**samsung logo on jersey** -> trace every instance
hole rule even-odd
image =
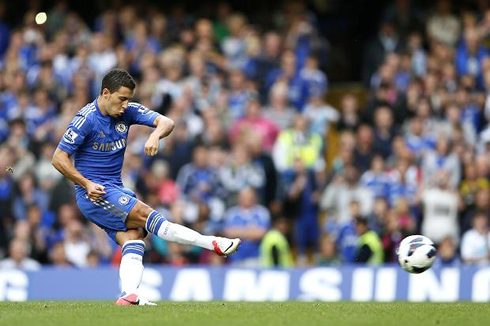
[[[123,138],[113,142],[109,142],[105,143],[94,142],[92,148],[95,150],[101,151],[103,152],[112,151],[126,147],[126,139]]]

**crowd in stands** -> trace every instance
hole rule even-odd
[[[383,11],[378,33],[367,43],[362,55],[362,81],[369,99],[365,102],[347,90],[335,107],[327,103],[329,85],[322,58],[328,55],[326,41],[317,30],[315,15],[301,1],[286,1],[270,29],[262,28],[224,2],[217,6],[214,17],[200,17],[181,10],[166,12],[130,4],[98,13],[94,24],[89,25],[62,0],[49,9],[46,25],[35,24],[35,11],[29,11],[17,26],[9,26],[0,20],[0,268],[17,266],[35,271],[43,264],[81,268],[120,263],[120,249],[96,226],[85,219],[76,206],[73,184],[51,166],[51,157],[65,129],[78,110],[98,96],[102,77],[112,67],[127,69],[137,80],[135,100],[173,119],[176,126],[155,157],[144,156],[144,143],[152,129],[142,126],[131,126],[122,175],[125,186],[136,191],[138,198],[160,212],[167,218],[203,233],[242,238],[243,243],[238,252],[226,260],[200,248],[169,243],[154,236],[147,237],[146,262],[172,265],[203,264],[249,266],[335,265],[342,263],[395,263],[396,248],[403,237],[412,234],[425,234],[438,245],[438,264],[485,263],[490,262],[490,128],[490,52],[490,6],[477,11],[456,11],[449,0],[439,0],[420,11],[408,0],[397,0]],[[327,150],[335,154],[328,160]],[[372,240],[381,245],[371,247]]]

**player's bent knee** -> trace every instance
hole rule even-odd
[[[136,211],[135,213],[138,217],[146,219],[148,216],[153,210],[147,205],[141,202],[139,202],[135,205]]]
[[[150,207],[145,204],[141,202],[138,202],[133,208],[129,214],[127,220],[126,219],[126,224],[128,228],[144,228],[147,219],[152,210]]]

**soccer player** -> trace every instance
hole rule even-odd
[[[241,240],[202,235],[195,231],[180,225],[168,221],[160,214],[136,198],[135,193],[122,185],[121,173],[129,128],[133,123],[155,127],[145,144],[145,154],[151,156],[158,154],[159,140],[169,135],[174,127],[174,121],[137,103],[131,101],[136,85],[131,75],[125,70],[113,69],[103,77],[100,94],[94,101],[88,104],[79,111],[69,125],[54,154],[52,161],[53,166],[75,184],[77,205],[85,217],[106,231],[109,237],[122,247],[122,256],[120,268],[122,291],[120,298],[116,301],[116,305],[155,305],[137,294],[143,271],[142,259],[145,249],[144,239],[148,233],[152,233],[163,239],[183,244],[200,246],[225,257],[235,252]],[[74,165],[70,157],[74,156]]]

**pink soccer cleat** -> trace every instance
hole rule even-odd
[[[146,299],[142,298],[137,295],[133,293],[134,294],[129,294],[121,296],[116,302],[115,304],[118,305],[144,305],[154,306],[158,305]]]

